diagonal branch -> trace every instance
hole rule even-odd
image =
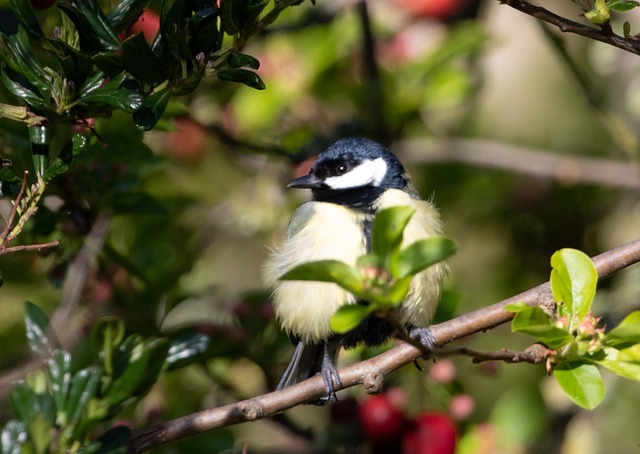
[[[555,26],[563,32],[576,34],[582,36],[611,45],[637,55],[640,55],[640,41],[632,38],[625,38],[615,34],[608,28],[600,30],[568,19],[558,15],[544,8],[532,4],[524,0],[498,0],[498,1],[526,14]]]
[[[187,415],[173,420],[139,429],[133,431],[130,452],[140,453],[169,442],[198,434],[207,431],[243,422],[253,421],[273,415],[323,396],[327,392],[321,376],[317,376],[280,391],[268,393],[254,398],[228,405]],[[495,304],[431,327],[431,331],[436,342],[441,346],[458,339],[481,331],[485,331],[510,321],[514,315],[504,310],[505,305],[516,302],[525,302],[532,305],[544,305],[552,301],[548,282]],[[383,376],[421,357],[423,352],[413,346],[402,342],[394,348],[373,358],[339,370],[343,389],[363,383],[379,382]],[[600,279],[640,261],[640,239],[638,239],[592,258]]]

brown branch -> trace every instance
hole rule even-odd
[[[327,392],[321,376],[317,376],[280,391],[269,393],[243,401],[213,409],[198,412],[169,421],[133,431],[130,452],[140,453],[169,442],[218,428],[249,421],[253,421],[273,415],[322,396]],[[550,300],[550,288],[547,282],[503,301],[431,327],[431,333],[439,346],[481,331],[485,331],[510,321],[514,314],[504,310],[505,305],[516,302],[523,302],[533,305],[546,305]],[[362,383],[379,383],[383,376],[421,357],[423,353],[415,347],[405,343],[401,343],[392,349],[371,359],[344,368],[339,371],[343,389]],[[601,279],[617,271],[640,261],[640,238],[594,257],[593,261]]]
[[[28,171],[24,171],[22,183],[19,191],[15,200],[8,220],[5,228],[2,233],[2,240],[0,244],[0,248],[4,249],[6,245],[10,240],[9,237],[11,233],[13,223],[21,200],[25,192],[27,181],[28,175]]]
[[[411,139],[398,142],[393,147],[394,152],[403,157],[403,162],[412,163],[457,162],[481,167],[494,168],[541,178],[552,179],[562,184],[595,184],[640,192],[640,165],[630,162],[599,158],[589,158],[515,146],[497,142],[473,139],[451,139]]]
[[[57,240],[51,242],[39,244],[27,245],[22,245],[5,248],[0,248],[0,256],[8,253],[24,251],[32,251],[34,250],[39,251],[43,249],[48,248],[59,246],[59,242]]]
[[[478,363],[488,361],[501,361],[509,363],[519,363],[524,362],[532,364],[539,364],[545,361],[553,351],[540,344],[534,344],[523,351],[516,351],[505,349],[496,352],[490,351],[482,351],[465,347],[437,350],[434,356],[440,357],[445,357],[458,355],[462,355],[471,357],[473,363]]]
[[[498,0],[499,2],[540,20],[548,23],[556,27],[562,32],[576,34],[582,36],[611,45],[637,55],[640,55],[640,41],[635,39],[627,38],[614,34],[609,26],[598,29],[573,21],[558,15],[544,8],[532,4],[524,0]]]

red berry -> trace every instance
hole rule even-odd
[[[396,407],[392,403],[386,394],[381,394],[371,397],[363,403],[362,403],[358,410],[359,419],[364,436],[368,439],[374,441],[387,440],[401,437],[407,425],[407,421],[403,413]]]
[[[46,9],[50,7],[57,2],[55,1],[57,0],[31,0],[31,4],[34,9],[38,10],[42,10]]]
[[[136,22],[131,26],[126,34],[127,37],[142,32],[147,42],[152,43],[160,27],[160,18],[156,13],[148,9],[145,9]]]
[[[457,432],[454,424],[446,414],[434,412],[427,412],[420,415],[414,423],[413,429],[406,433],[403,442],[403,454],[454,454],[456,447]]]

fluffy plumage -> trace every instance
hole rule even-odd
[[[442,225],[437,211],[431,203],[420,199],[402,165],[393,154],[377,143],[366,139],[349,138],[340,140],[319,155],[309,174],[294,181],[288,186],[312,189],[312,199],[298,208],[292,219],[283,245],[273,253],[265,268],[266,279],[273,287],[273,297],[276,316],[296,346],[294,356],[277,389],[295,384],[320,372],[324,378],[328,393],[327,400],[334,398],[333,381],[340,385],[335,363],[340,347],[349,348],[359,344],[378,345],[386,341],[393,333],[390,323],[374,315],[369,316],[354,330],[344,335],[334,335],[329,326],[329,320],[338,307],[345,304],[366,304],[335,284],[303,281],[277,281],[278,277],[299,264],[317,260],[334,259],[353,265],[358,257],[371,249],[371,224],[376,212],[381,209],[401,205],[413,206],[416,211],[405,230],[403,243],[407,245],[422,239],[442,234]],[[408,295],[398,311],[401,320],[409,328],[426,327],[432,319],[441,294],[442,282],[446,274],[446,265],[437,264],[413,277]]]

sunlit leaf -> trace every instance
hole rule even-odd
[[[634,311],[625,317],[621,323],[606,334],[605,345],[612,346],[618,348],[623,348],[640,342],[640,311]]]
[[[336,284],[356,295],[362,294],[363,290],[363,278],[356,269],[342,262],[334,260],[325,260],[313,262],[305,263],[293,268],[280,277],[281,280],[295,280],[314,281],[331,282]]]
[[[598,367],[592,364],[576,363],[563,363],[558,365],[554,369],[553,374],[558,383],[573,402],[582,407],[588,409],[593,409],[601,403],[605,395],[605,388]]]
[[[54,350],[54,343],[51,338],[52,335],[49,331],[49,318],[39,307],[32,303],[27,301],[25,304],[25,320],[26,334],[29,345],[33,353],[39,356],[43,356]]]
[[[604,367],[611,372],[625,378],[636,381],[640,382],[640,364],[636,363],[628,362],[620,360],[602,360],[597,363]]]
[[[581,320],[590,310],[596,289],[598,276],[597,271],[590,258],[582,252],[574,249],[562,249],[553,254],[551,262],[553,269],[551,273],[551,288],[554,298],[558,303],[558,309],[559,315],[570,319],[575,315]]]
[[[141,108],[133,114],[133,118],[136,124],[141,130],[146,131],[151,130],[156,124],[164,112],[171,97],[171,88],[168,87],[147,97],[143,100]]]
[[[399,253],[393,255],[390,264],[390,270],[393,277],[398,278],[402,278],[416,274],[432,265],[442,261],[456,253],[457,247],[456,243],[449,239],[441,237],[433,237],[416,242],[399,251]]]
[[[393,207],[384,209],[379,211],[375,216],[372,227],[372,250],[373,254],[383,257],[387,257],[391,252],[399,247],[403,238],[403,231],[416,209],[408,206],[395,206]]]
[[[556,326],[554,320],[540,308],[535,306],[530,306],[517,312],[512,322],[512,332],[521,332],[532,336],[554,349],[562,347],[573,340],[573,336],[566,331]]]
[[[330,324],[332,331],[339,334],[343,334],[353,329],[369,315],[375,311],[375,307],[371,305],[355,304],[351,304],[340,307],[332,317],[331,316]]]

